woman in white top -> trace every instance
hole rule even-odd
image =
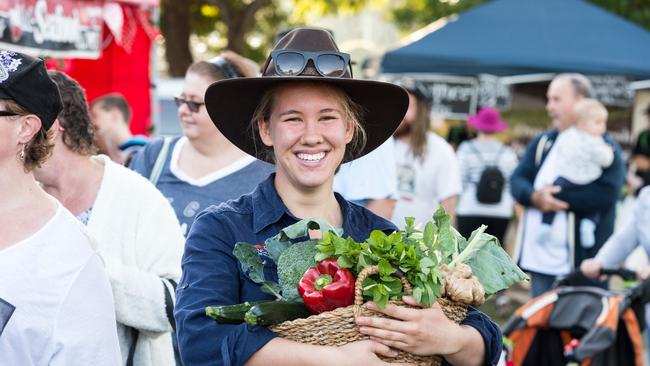
[[[32,171],[46,160],[52,149],[49,130],[62,107],[61,99],[56,86],[47,75],[43,61],[16,52],[0,51],[0,172],[0,279],[0,364],[28,366],[35,365],[117,365],[121,363],[110,284],[101,260],[94,250],[83,226],[51,196],[44,192],[35,180]]]
[[[511,148],[503,144],[497,139],[496,134],[505,130],[508,126],[500,117],[498,110],[488,107],[481,109],[478,114],[469,117],[468,124],[478,132],[477,138],[462,142],[457,151],[457,156],[460,167],[463,188],[456,211],[457,215],[458,230],[464,237],[469,237],[472,231],[483,224],[488,226],[486,232],[497,237],[502,244],[504,237],[513,212],[514,202],[509,192],[509,178],[517,163],[517,157]],[[498,168],[490,173],[485,168]]]
[[[179,223],[166,199],[148,181],[129,169],[111,161],[107,156],[93,156],[93,130],[84,93],[78,83],[61,72],[50,71],[51,77],[60,90],[64,107],[52,127],[54,142],[52,157],[34,172],[46,191],[54,196],[82,222],[97,243],[97,249],[104,259],[113,292],[118,335],[124,364],[170,366],[175,365],[172,343],[173,311],[176,284],[180,276],[180,263],[184,242]]]
[[[452,147],[441,137],[430,130],[430,108],[427,101],[429,97],[428,93],[421,83],[410,79],[404,79],[399,84],[407,90],[409,95],[409,108],[401,123],[394,133],[395,141],[395,157],[397,168],[399,198],[393,211],[392,222],[402,229],[405,225],[404,217],[415,217],[416,225],[421,224],[430,220],[438,206],[442,206],[448,214],[454,215],[457,197],[461,191],[460,176],[457,159]]]

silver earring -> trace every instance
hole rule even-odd
[[[19,157],[21,160],[24,160],[25,156],[25,144],[22,144],[22,147],[20,152]]]

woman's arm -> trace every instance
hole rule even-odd
[[[183,235],[174,211],[165,197],[152,186],[139,177],[130,182],[132,193],[126,198],[137,199],[139,204],[124,206],[132,212],[124,214],[134,222],[125,225],[122,229],[128,231],[118,238],[124,239],[124,243],[109,243],[127,248],[134,256],[130,262],[113,255],[109,251],[102,253],[113,290],[117,320],[118,322],[143,331],[154,332],[170,332],[174,326],[173,311],[175,288],[181,275],[180,264],[184,241]],[[105,233],[111,229],[103,229],[101,240],[109,240],[110,234]],[[94,227],[101,224],[108,225],[108,221],[91,223]],[[113,206],[101,206],[107,210]],[[134,175],[129,170],[124,172]],[[106,218],[106,212],[101,215]]]
[[[228,213],[211,208],[198,215],[188,236],[182,261],[183,274],[177,289],[177,298],[174,314],[176,320],[178,341],[181,358],[184,364],[196,366],[201,365],[243,365],[256,352],[277,335],[266,328],[257,326],[251,328],[245,324],[219,324],[205,315],[205,306],[212,306],[236,304],[246,300],[254,300],[273,299],[270,295],[259,292],[258,297],[241,298],[241,294],[245,279],[240,277],[239,261],[231,253],[236,240],[233,231],[233,222],[229,221]]]
[[[332,365],[343,366],[348,365],[352,366],[359,365],[369,366],[376,365],[393,365],[380,360],[377,354],[389,357],[395,357],[398,353],[383,344],[367,340],[354,342],[340,347],[334,347],[318,346],[294,342],[280,338],[274,338],[252,356],[245,366],[264,366],[268,365],[299,366],[328,366]]]

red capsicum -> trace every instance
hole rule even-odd
[[[340,267],[336,259],[330,258],[318,263],[316,267],[312,267],[305,272],[298,285],[298,291],[302,298],[307,309],[313,314],[317,314],[337,308],[352,305],[354,301],[354,291],[355,279],[350,270]]]

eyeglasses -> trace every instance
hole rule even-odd
[[[3,110],[1,111],[0,112],[0,117],[5,116],[16,116],[20,114],[14,112]]]
[[[201,106],[205,104],[206,103],[195,102],[178,97],[175,97],[174,100],[178,108],[180,108],[183,104],[187,104],[188,109],[193,113],[198,113]]]
[[[350,62],[350,58],[349,54],[330,51],[314,52],[310,52],[299,50],[276,50],[271,52],[271,58],[274,60],[275,70],[278,75],[287,76],[293,76],[301,74],[304,70],[309,60],[311,60],[319,74],[326,77],[343,77]],[[352,70],[350,66],[350,77],[352,77]]]

